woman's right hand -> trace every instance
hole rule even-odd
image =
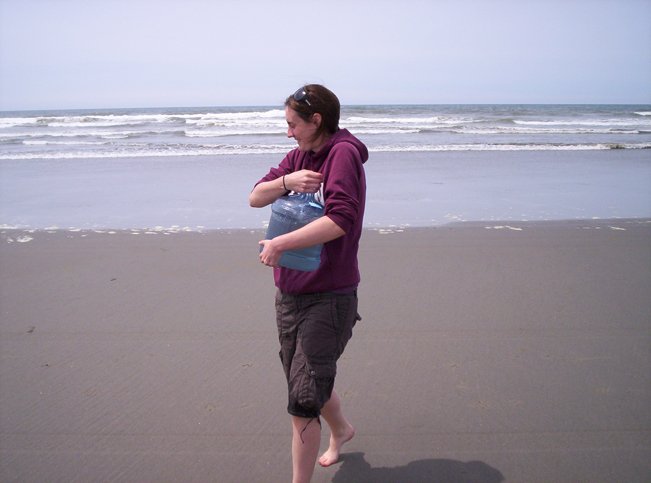
[[[300,193],[314,193],[318,192],[323,181],[323,175],[317,172],[305,169],[285,175],[285,180],[284,178],[286,188],[292,191]]]

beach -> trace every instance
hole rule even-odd
[[[316,470],[313,482],[458,482],[493,483],[648,482],[651,478],[651,294],[651,221],[647,218],[538,221],[481,221],[418,227],[385,226],[365,229],[360,248],[360,321],[339,365],[336,386],[356,435],[344,448],[340,463]],[[274,318],[272,273],[257,259],[257,243],[264,233],[261,229],[184,230],[180,229],[76,229],[0,230],[0,480],[4,482],[286,482],[291,480],[290,428]]]
[[[360,321],[338,367],[337,389],[356,434],[335,466],[316,469],[313,482],[570,483],[647,483],[651,478],[651,111],[650,105],[435,105],[427,106],[343,106],[340,124],[369,146],[370,158],[365,167],[368,189],[360,254]],[[0,112],[0,482],[160,482],[277,483],[291,481],[291,425],[286,410],[286,385],[278,356],[272,272],[258,261],[258,241],[263,238],[271,210],[250,208],[247,201],[254,184],[296,144],[287,138],[284,111],[279,106]]]

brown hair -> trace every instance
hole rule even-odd
[[[316,139],[324,134],[331,136],[339,130],[340,108],[340,103],[336,95],[324,86],[316,84],[310,84],[303,87],[307,95],[307,100],[309,104],[304,101],[295,101],[293,94],[288,97],[285,102],[285,107],[289,107],[295,111],[304,122],[310,122],[314,114],[320,113],[322,120],[313,137]]]

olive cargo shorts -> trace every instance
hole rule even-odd
[[[352,335],[353,327],[360,318],[357,312],[358,301],[356,291],[344,294],[337,294],[328,292],[296,295],[277,291],[275,304],[280,345],[280,356],[288,384],[289,401],[288,412],[292,415],[307,418],[319,417],[321,409],[331,396],[336,374],[336,363]]]

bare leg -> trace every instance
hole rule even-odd
[[[293,469],[293,483],[309,483],[312,477],[318,453],[320,442],[321,430],[319,422],[317,418],[303,418],[292,415],[293,434],[292,447]]]
[[[322,409],[321,413],[331,430],[330,444],[328,449],[318,460],[322,466],[328,466],[336,463],[339,457],[343,444],[350,440],[354,435],[354,429],[346,420],[341,409],[340,398],[334,389],[331,397]]]

